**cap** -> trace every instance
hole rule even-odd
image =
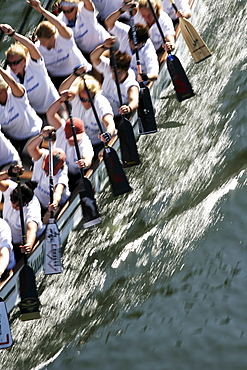
[[[53,174],[56,175],[60,169],[61,169],[64,164],[66,159],[66,155],[62,148],[55,148],[52,150],[53,158]],[[47,175],[48,173],[49,175],[49,153],[48,155],[45,159],[43,164],[43,168]]]
[[[85,130],[83,121],[79,118],[75,117],[73,118],[73,122],[75,129],[77,140],[78,141],[80,141],[82,139],[82,135]],[[69,118],[66,122],[65,129],[64,127],[66,138],[70,144],[72,144],[74,143],[74,139],[72,130],[70,122],[70,120]]]

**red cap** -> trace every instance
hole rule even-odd
[[[56,175],[60,169],[61,169],[64,164],[66,159],[66,155],[62,148],[55,148],[52,150],[53,158],[53,174]],[[43,163],[43,168],[47,175],[48,173],[49,175],[49,154],[48,154]]]
[[[73,118],[73,122],[75,129],[77,140],[78,141],[80,141],[82,138],[82,134],[85,130],[83,121],[79,118],[75,117]],[[72,130],[70,122],[70,120],[69,118],[66,122],[65,129],[64,127],[66,138],[70,144],[74,144],[74,139]]]

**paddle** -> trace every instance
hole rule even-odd
[[[35,276],[32,268],[28,265],[28,261],[27,254],[24,254],[24,265],[19,274],[20,290],[20,296],[21,300],[19,306],[21,313],[20,319],[23,321],[41,318],[40,314],[39,309],[40,304],[36,287]],[[22,236],[22,245],[26,245],[26,233],[24,219],[23,206],[21,189],[20,176],[17,177],[18,197],[19,205]]]
[[[0,298],[0,349],[4,349],[9,347],[13,344],[11,332],[8,317],[5,303],[1,297]]]
[[[49,223],[46,228],[45,239],[44,265],[44,274],[54,274],[62,272],[61,253],[61,247],[60,234],[56,222],[54,218],[54,212],[50,211]],[[54,187],[53,170],[53,166],[52,143],[52,132],[49,135],[49,182],[50,200],[50,204],[54,203],[53,202]]]
[[[132,189],[129,184],[117,154],[115,150],[106,143],[104,143],[103,159],[106,167],[113,194],[115,196],[121,195],[125,193],[130,192]],[[87,94],[96,120],[101,134],[104,132],[97,113],[94,102],[92,98],[89,90],[84,76],[82,76]]]
[[[84,177],[84,172],[82,168],[80,168],[80,173],[82,181],[79,191],[80,198],[82,211],[83,215],[83,227],[86,228],[99,224],[101,221],[96,203],[92,186],[91,181]],[[73,122],[72,113],[72,109],[71,105],[68,101],[64,101],[65,104],[68,111],[70,122],[71,127],[75,145],[76,152],[78,160],[80,160],[81,156],[77,139],[75,127]]]
[[[197,63],[204,60],[212,55],[211,52],[194,27],[187,19],[183,17],[179,17],[179,21],[181,32],[194,60]],[[176,13],[178,10],[175,4],[174,0],[170,0],[175,11]]]
[[[118,123],[117,127],[120,144],[120,147],[123,167],[129,167],[134,166],[140,164],[140,161],[133,129],[133,128],[129,120],[123,114],[120,119],[122,120]],[[113,67],[114,71],[115,79],[120,106],[124,105],[123,104],[120,86],[118,75],[116,62],[115,53],[113,48],[111,48],[111,56],[113,63]]]
[[[139,98],[138,114],[139,130],[140,134],[144,134],[153,133],[157,132],[157,128],[156,124],[154,111],[149,89],[143,82],[139,82],[140,87]],[[138,74],[142,73],[140,60],[139,56],[138,45],[136,30],[134,22],[134,16],[132,10],[130,10],[130,16],[131,27],[134,45],[135,55],[136,53],[137,70]]]
[[[179,102],[180,102],[196,95],[195,94],[190,83],[182,66],[179,60],[175,55],[171,55],[171,51],[168,51],[167,62],[167,67],[170,74],[173,85]],[[153,15],[164,44],[166,43],[166,38],[165,40],[164,34],[159,23],[157,16],[151,3],[150,0],[148,0],[148,3]]]

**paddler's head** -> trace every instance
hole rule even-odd
[[[37,186],[37,182],[32,181],[28,181],[24,183],[21,183],[21,187],[22,203],[23,207],[24,207],[30,203],[30,202],[33,198],[34,194],[34,190]],[[18,187],[16,187],[12,192],[10,195],[11,204],[13,208],[13,209],[18,210],[20,209],[19,200],[19,196]]]
[[[80,0],[61,0],[58,2],[59,8],[59,10],[61,10],[66,18],[68,19],[69,23],[68,25],[72,27],[73,27],[73,23],[70,24],[71,21],[75,22],[78,9],[78,6],[80,2]]]
[[[153,15],[153,13],[150,7],[149,8],[149,4],[148,0],[140,0],[138,3],[138,8],[141,15],[143,17],[149,28],[155,23],[155,19]],[[162,7],[160,1],[154,0],[150,0],[152,6],[158,18],[159,18]]]
[[[147,41],[150,37],[149,31],[148,27],[143,24],[139,23],[138,23],[134,25],[136,26],[135,27],[136,32],[137,46],[139,50]],[[132,31],[132,29],[130,28],[128,33],[129,39],[129,43],[132,50],[134,50],[134,37]]]
[[[15,42],[17,43],[12,44],[5,53],[6,55],[6,63],[10,68],[14,74],[18,75],[19,74],[23,77],[26,65],[26,59],[28,55],[28,49],[23,45],[18,42]]]
[[[49,50],[55,47],[56,35],[56,28],[53,24],[48,21],[42,21],[37,27],[35,31],[35,35],[38,39],[39,40],[41,45],[45,47]]]
[[[114,60],[113,58],[110,59],[110,63],[112,74],[113,79],[115,80],[115,77],[114,64],[116,60],[116,62],[117,71],[119,83],[121,83],[125,81],[128,76],[128,71],[130,67],[131,59],[130,55],[124,52],[122,52],[119,50],[115,52],[115,61]]]
[[[83,134],[85,131],[84,124],[82,120],[80,118],[74,117],[73,120],[74,130],[75,128],[76,139],[78,143],[82,140]],[[74,137],[71,125],[70,119],[69,118],[66,122],[64,129],[66,138],[71,146],[75,146]]]
[[[101,86],[99,82],[94,77],[89,75],[85,75],[84,77],[86,82],[87,87],[91,97],[93,101],[95,96],[101,90]],[[85,109],[87,109],[91,108],[91,104],[90,101],[85,85],[84,79],[82,79],[79,84],[77,92],[80,100]]]

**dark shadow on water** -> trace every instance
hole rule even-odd
[[[167,121],[161,124],[160,123],[159,121],[159,127],[166,128],[174,128],[184,126],[186,125],[183,123],[178,122],[174,121],[169,121],[167,122]]]

